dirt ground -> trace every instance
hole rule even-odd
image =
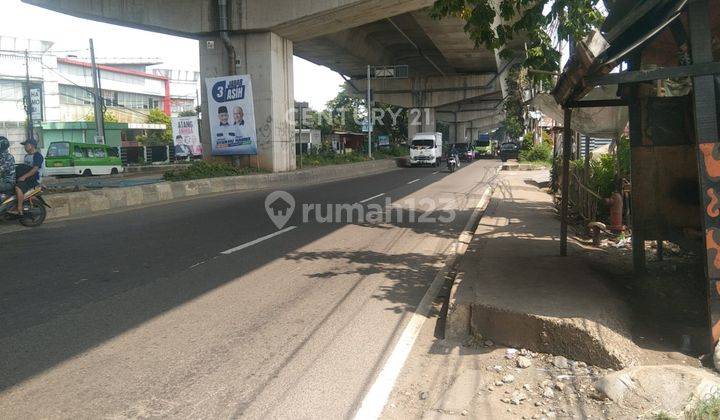
[[[596,418],[610,419],[653,418],[658,412],[657,402],[643,401],[630,404],[618,404],[606,399],[595,390],[595,381],[612,371],[550,355],[499,346],[484,337],[473,337],[461,343],[444,340],[443,335],[448,294],[452,279],[448,279],[446,287],[436,301],[435,316],[425,324],[384,411],[383,417],[389,419],[430,418],[525,419],[565,418],[587,419]],[[647,274],[635,276],[632,269],[632,250],[617,237],[606,235],[601,246],[595,247],[579,226],[573,232],[585,251],[579,257],[603,277],[632,310],[633,324],[633,340],[642,350],[640,365],[681,365],[693,367],[710,366],[711,362],[705,355],[708,343],[702,265],[697,254],[682,250],[666,242],[663,260],[658,258],[655,244],[647,243]]]
[[[445,291],[437,298],[434,317],[424,327],[389,400],[383,415],[384,419],[449,418],[501,419],[548,419],[553,418],[586,419],[598,418],[609,419],[652,418],[658,411],[651,403],[632,406],[620,405],[602,397],[593,387],[596,380],[613,371],[546,354],[540,354],[521,349],[509,349],[477,336],[460,343],[447,341],[442,338]],[[648,349],[642,364],[673,364],[700,367],[700,360],[674,351]]]

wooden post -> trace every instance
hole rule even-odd
[[[707,289],[707,298],[710,332],[712,338],[709,351],[713,353],[720,337],[720,206],[716,203],[720,193],[720,148],[718,144],[718,125],[714,75],[704,75],[693,77],[695,128],[697,139],[697,151],[699,170],[699,181],[702,200],[702,218],[705,241],[705,270]],[[713,62],[711,41],[709,1],[705,0],[697,0],[689,2],[689,26],[693,64]]]
[[[586,184],[587,185],[590,175],[590,136],[586,134],[585,139],[585,146],[584,169],[584,180]]]
[[[568,228],[569,187],[569,176],[570,156],[572,152],[573,138],[571,127],[572,108],[564,108],[563,135],[563,150],[561,200],[561,219],[560,256],[567,256]]]
[[[574,158],[577,160],[581,159],[581,137],[579,131],[578,133],[574,133],[573,138],[574,138],[575,146],[575,154]]]
[[[559,169],[557,164],[558,150],[558,135],[555,129],[552,136],[553,142],[552,165],[552,169],[554,176],[552,180],[551,179],[552,185],[552,191],[555,192],[559,189],[558,180],[560,178]]]
[[[628,208],[632,209],[629,220],[632,230],[632,236],[633,268],[636,275],[635,279],[646,272],[646,263],[645,242],[642,221],[638,216],[636,209],[640,208],[638,188],[632,187],[630,201],[631,205]],[[638,88],[636,84],[631,84],[628,105],[629,126],[630,132],[631,160],[631,178],[635,184],[639,178],[638,171],[638,165],[633,164],[636,157],[635,149],[641,147],[643,141],[641,105],[638,95]],[[633,54],[628,62],[629,70],[637,70],[640,66],[640,54],[638,52]]]

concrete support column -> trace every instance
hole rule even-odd
[[[273,172],[295,170],[294,129],[293,57],[293,43],[271,32],[260,32],[244,34],[231,34],[230,39],[236,53],[235,74],[249,74],[252,80],[255,120],[257,132],[258,156],[243,156],[240,160],[241,165],[257,166]],[[231,74],[227,52],[219,37],[207,37],[200,40],[200,60],[202,103],[203,116],[208,115],[205,78],[218,77]],[[205,158],[210,157],[211,151],[209,118],[203,118],[201,126],[202,131],[201,136]]]
[[[449,142],[454,143],[463,143],[468,136],[468,132],[470,125],[468,122],[461,122],[457,124],[458,127],[456,136],[453,138],[449,139]]]
[[[480,130],[479,128],[474,128],[474,127],[470,129],[470,132],[468,138],[468,142],[471,143],[476,140],[477,140],[479,136]]]
[[[408,137],[411,141],[415,134],[422,132],[436,132],[436,117],[434,108],[415,108],[408,111]]]

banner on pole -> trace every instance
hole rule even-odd
[[[208,94],[208,116],[211,134],[212,155],[257,155],[257,138],[254,114],[253,100],[251,79],[249,75],[236,75],[206,79],[206,86]]]
[[[198,119],[193,115],[188,117],[173,117],[171,120],[174,143],[175,153],[175,157],[189,157],[202,155],[202,147],[199,136]]]

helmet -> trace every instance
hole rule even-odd
[[[8,150],[10,146],[9,140],[6,137],[0,136],[0,153],[2,153]]]

